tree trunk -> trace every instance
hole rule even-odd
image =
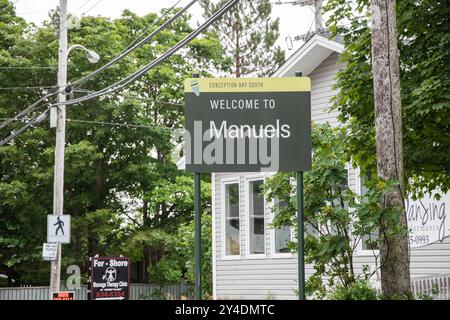
[[[383,179],[395,179],[400,183],[399,187],[387,194],[383,200],[383,207],[397,207],[401,213],[395,226],[391,219],[385,219],[381,222],[380,247],[380,259],[382,291],[386,298],[391,298],[395,293],[402,295],[410,293],[410,265],[407,232],[395,235],[385,234],[386,230],[392,230],[398,226],[407,231],[406,213],[404,209],[403,184],[403,172],[402,123],[399,70],[396,23],[396,0],[372,0],[372,51],[375,116],[377,166],[378,176]]]

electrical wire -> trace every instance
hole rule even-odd
[[[57,91],[51,93],[47,94],[36,101],[35,102],[12,118],[8,118],[10,119],[5,121],[1,124],[0,125],[0,129],[4,128],[5,127],[14,121],[18,120],[21,117],[41,107],[39,104],[44,101],[50,97],[60,93]]]
[[[0,90],[27,90],[44,89],[50,89],[57,88],[57,86],[25,86],[21,87],[0,87]]]
[[[190,8],[190,7],[199,0],[193,0],[189,3],[182,9],[178,12],[171,18],[165,22],[149,35],[132,46],[126,49],[120,54],[111,60],[106,64],[88,75],[72,83],[73,87],[75,88],[84,83],[101,72],[125,57],[126,56],[133,51],[137,49],[150,40],[162,30],[171,24],[179,17]]]
[[[198,0],[193,0],[180,11],[149,35],[139,42],[121,53],[121,54],[113,59],[108,63],[87,76],[75,82],[75,84],[80,84],[90,78],[94,76],[115,63],[120,60],[134,50],[138,48],[148,41],[176,19],[194,4]],[[34,103],[29,107],[21,112],[12,119],[16,120],[20,117],[38,108],[38,104],[45,100],[47,98],[58,93],[59,92],[55,92],[41,98]],[[8,120],[0,125],[0,130],[12,122],[15,120]],[[14,88],[2,88],[5,90],[10,90],[31,89],[31,87],[25,88],[16,87]],[[78,10],[82,7],[90,1],[88,1],[79,8]],[[57,88],[56,86],[51,88]]]
[[[52,107],[62,105],[69,105],[92,99],[106,94],[110,94],[124,87],[147,73],[152,68],[170,57],[176,52],[182,48],[193,39],[226,13],[229,9],[235,5],[239,0],[230,0],[219,10],[205,22],[176,45],[169,49],[165,54],[154,60],[138,71],[125,78],[106,88],[97,92],[87,95],[83,97],[62,102],[54,103],[49,106],[45,112],[48,112]],[[1,141],[0,146],[10,141],[19,134],[34,123],[42,114],[5,139]],[[194,0],[189,5],[193,4]]]
[[[171,57],[175,53],[182,48],[198,35],[201,33],[213,23],[221,17],[240,0],[230,0],[219,10],[198,28],[162,55],[145,66],[138,71],[119,81],[108,87],[94,93],[86,95],[82,97],[66,101],[56,103],[55,106],[64,105],[71,105],[112,93],[121,89],[144,75],[151,69],[165,60]]]
[[[112,60],[107,64],[101,68],[100,68],[89,75],[83,78],[75,83],[81,83],[102,71],[124,57],[124,56],[137,48],[142,42],[141,42],[129,49],[124,51],[123,53]],[[52,93],[54,94],[44,96],[38,100],[29,107],[17,115],[13,119],[17,119],[17,118],[26,114],[30,112],[41,102],[50,96],[57,93]],[[39,87],[12,87],[8,88],[0,88],[0,90],[21,90],[36,89]],[[143,41],[148,41],[153,36],[163,29],[160,27],[148,37],[146,37]],[[3,128],[15,120],[10,121],[6,121],[0,125],[0,129]],[[196,1],[192,1],[189,5],[184,8],[180,13],[186,10]],[[87,4],[90,0],[86,1],[81,7],[79,7],[77,11]],[[168,21],[172,21],[180,15],[176,15]],[[55,86],[51,88],[56,88]]]
[[[55,66],[0,66],[1,71],[2,70],[17,69],[56,69],[59,67]]]
[[[69,123],[77,123],[88,124],[114,126],[121,127],[138,128],[142,128],[158,130],[167,131],[173,131],[174,129],[168,127],[160,126],[152,126],[144,125],[130,124],[111,122],[107,122],[91,121],[87,120],[69,119],[69,118],[65,120]]]
[[[171,105],[184,107],[184,104],[175,102],[159,100],[149,97],[140,97],[131,95],[121,94],[120,93],[120,97],[137,100],[142,101],[153,101],[151,102],[166,104]],[[81,89],[75,89],[74,92],[87,93],[93,93],[96,91]]]
[[[31,120],[26,124],[20,128],[4,139],[0,141],[0,146],[2,146],[12,140],[17,136],[33,125],[44,120],[48,113],[50,109],[50,107],[49,106],[46,110]]]
[[[89,8],[86,12],[82,13],[82,17],[83,16],[94,8],[101,2],[104,0],[98,0],[94,5]]]
[[[164,18],[166,17],[168,12],[172,11],[182,0],[178,0],[173,6],[168,9],[165,10],[167,10],[166,13],[159,18],[143,31],[128,45],[125,50],[129,49],[132,46],[145,34],[150,30]]]

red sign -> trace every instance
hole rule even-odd
[[[75,300],[75,292],[71,291],[63,291],[61,292],[53,292],[52,295],[52,300]]]

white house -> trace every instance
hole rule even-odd
[[[258,192],[258,185],[264,181],[267,173],[247,173],[212,173],[213,240],[213,294],[215,299],[297,299],[295,291],[298,287],[298,273],[297,256],[287,251],[286,244],[293,236],[289,228],[275,230],[268,227],[273,218],[270,206]],[[339,39],[330,40],[323,36],[316,34],[291,56],[273,76],[277,77],[292,76],[298,71],[311,78],[312,88],[311,96],[312,120],[319,123],[327,122],[334,126],[338,126],[337,111],[329,112],[331,98],[335,93],[332,88],[336,74],[340,67],[338,57],[345,47]],[[414,227],[419,235],[426,233],[428,227],[432,238],[427,240],[433,243],[421,248],[413,248],[411,252],[411,267],[412,277],[418,277],[441,274],[450,274],[450,239],[446,236],[450,235],[450,224],[446,218],[446,206],[450,206],[448,193],[441,203],[433,203],[429,198],[419,202],[408,202],[408,213]],[[364,265],[375,266],[374,251],[367,247],[362,243],[354,257],[356,272],[361,273]],[[348,168],[348,184],[355,192],[363,192],[357,168]],[[306,265],[306,278],[313,272],[312,266]],[[428,220],[423,223],[426,214]]]

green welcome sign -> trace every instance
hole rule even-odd
[[[306,77],[288,77],[284,78],[190,78],[185,81],[185,144],[186,170],[194,172],[213,172],[308,171],[311,166],[311,86],[310,79]]]

